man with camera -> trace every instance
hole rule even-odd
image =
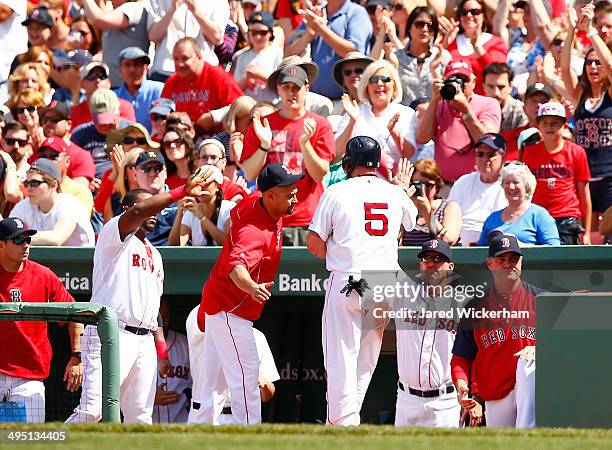
[[[499,132],[501,120],[501,110],[498,102],[494,99],[474,94],[476,80],[469,62],[461,59],[453,59],[446,67],[443,80],[432,66],[434,77],[432,87],[432,97],[428,107],[419,124],[416,135],[417,144],[423,144],[433,139],[435,143],[435,159],[438,163],[444,179],[447,183],[452,183],[463,175],[473,171],[474,162],[473,144],[486,132]]]

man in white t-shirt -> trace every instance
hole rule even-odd
[[[88,212],[79,200],[71,194],[62,193],[60,188],[61,172],[57,164],[49,159],[40,158],[31,165],[26,174],[26,179],[23,184],[28,189],[28,197],[16,204],[9,216],[20,218],[30,228],[40,230],[32,240],[32,245],[59,246],[75,246],[90,247],[95,244],[95,237]]]
[[[462,226],[460,238],[460,243],[464,246],[475,245],[479,240],[484,222],[492,212],[502,209],[507,206],[507,201],[501,184],[500,175],[506,152],[506,143],[501,135],[494,133],[485,133],[476,143],[474,151],[477,171],[461,176],[454,184],[449,193],[448,200],[457,202],[461,208],[462,214]]]
[[[229,3],[225,0],[209,0],[202,2],[195,0],[185,0],[181,2],[174,0],[150,0],[150,6],[147,25],[149,39],[155,43],[155,55],[153,63],[150,69],[150,79],[164,82],[175,71],[172,53],[175,45],[180,38],[192,37],[199,43],[198,47],[201,51],[203,60],[212,65],[218,65],[218,59],[214,51],[214,47],[223,43],[225,29],[229,18]]]
[[[204,423],[203,410],[201,406],[202,386],[206,382],[203,364],[207,361],[204,352],[204,334],[205,324],[203,311],[199,313],[201,305],[197,305],[189,314],[186,323],[187,338],[189,345],[189,354],[191,374],[193,380],[192,401],[188,422],[200,424]],[[274,382],[280,379],[272,353],[264,334],[253,327],[253,332],[259,360],[259,381],[261,401],[265,403],[271,400],[275,393]],[[222,370],[219,370],[215,383],[215,390],[214,401],[222,411],[217,423],[212,423],[216,425],[233,424],[230,391]]]

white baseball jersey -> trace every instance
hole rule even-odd
[[[121,241],[118,228],[119,215],[110,220],[99,233],[98,240],[94,253],[93,285],[91,302],[107,306],[115,310],[120,324],[153,330],[157,329],[158,325],[157,321],[163,287],[164,272],[162,259],[158,250],[147,240],[143,242],[133,234],[127,236],[124,241]]]
[[[327,242],[326,263],[327,270],[348,273],[357,273],[368,270],[378,270],[395,271],[400,270],[398,259],[398,237],[401,224],[407,230],[412,230],[416,222],[417,210],[408,196],[401,188],[374,176],[359,176],[330,186],[323,194],[309,228]]]
[[[168,329],[166,340],[168,346],[169,360],[173,368],[174,376],[166,378],[160,377],[158,372],[157,385],[166,384],[165,390],[177,392],[181,394],[180,400],[176,403],[165,405],[155,405],[153,412],[153,422],[158,423],[183,423],[187,422],[188,412],[188,399],[185,390],[191,389],[192,383],[190,371],[189,349],[188,344],[187,337],[183,334]]]

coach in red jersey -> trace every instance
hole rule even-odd
[[[284,165],[272,164],[264,169],[258,178],[258,191],[242,201],[231,213],[232,224],[221,253],[203,289],[201,307],[205,312],[206,332],[204,342],[206,388],[202,392],[202,399],[193,398],[194,408],[203,408],[202,416],[205,423],[217,424],[224,405],[222,396],[216,392],[215,381],[222,370],[230,390],[232,415],[236,424],[256,424],[261,422],[261,405],[259,385],[259,360],[253,330],[253,321],[259,318],[265,303],[271,296],[270,292],[280,260],[281,253],[283,217],[292,213],[297,203],[297,182],[303,178],[303,174],[295,175]]]
[[[473,298],[466,306],[466,312],[471,313],[471,318],[463,317],[453,348],[453,357],[451,361],[451,370],[459,401],[466,410],[473,408],[478,397],[485,401],[485,415],[488,426],[526,428],[535,426],[535,297],[541,290],[528,284],[521,279],[522,261],[522,252],[515,236],[494,232],[495,236],[490,240],[488,257],[486,263],[493,276],[494,284],[482,297]],[[468,398],[470,374],[472,375],[472,399]],[[529,317],[516,318],[517,312]],[[492,313],[498,314],[497,319]]]
[[[25,403],[27,422],[37,422],[41,423],[45,421],[45,388],[43,382],[49,375],[52,350],[48,339],[46,322],[34,321],[0,321],[0,335],[3,341],[0,347],[0,397],[8,401]],[[7,303],[36,302],[74,302],[73,298],[67,291],[56,275],[49,269],[28,259],[32,234],[36,234],[36,230],[29,230],[19,218],[8,218],[0,221],[0,302]],[[67,383],[67,390],[75,392],[81,384],[83,375],[80,351],[80,337],[84,327],[79,323],[68,323],[72,353],[64,371],[64,379]]]

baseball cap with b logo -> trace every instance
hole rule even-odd
[[[275,187],[280,187],[289,186],[304,178],[304,174],[294,175],[284,164],[272,164],[265,167],[260,174],[257,180],[257,185],[260,191],[263,192]]]
[[[278,75],[278,85],[286,83],[292,83],[296,85],[301,88],[309,82],[307,73],[302,67],[298,66],[288,66],[281,70]]]
[[[489,248],[489,257],[495,257],[507,253],[511,252],[516,253],[522,256],[523,255],[516,236],[508,234],[503,234],[498,232],[490,239]]]
[[[422,258],[426,253],[430,251],[438,253],[446,258],[450,261],[452,261],[452,250],[448,243],[442,240],[438,239],[432,239],[422,244],[422,250],[417,254],[417,258]]]
[[[11,217],[0,221],[0,241],[4,241],[12,239],[19,236],[24,235],[31,236],[37,233],[37,230],[28,229],[22,220],[18,218]]]

